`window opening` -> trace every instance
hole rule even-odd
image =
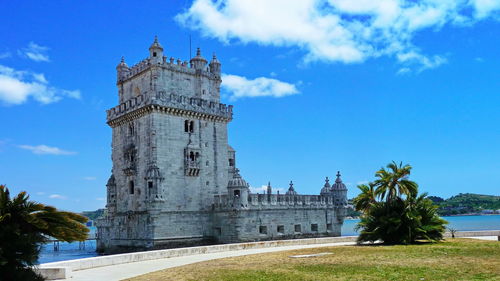
[[[284,234],[284,225],[278,225],[277,228],[277,232],[280,234]]]
[[[333,229],[332,224],[330,223],[327,224],[327,229],[328,231],[332,231]]]
[[[295,225],[294,228],[295,232],[301,232],[301,225],[299,224]]]
[[[129,194],[134,194],[134,181],[130,181],[129,184]]]
[[[267,234],[267,226],[259,226],[259,233],[262,234]]]
[[[311,224],[311,231],[316,232],[318,231],[318,224]]]

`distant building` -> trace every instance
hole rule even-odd
[[[123,58],[117,67],[117,81],[119,105],[107,111],[107,123],[112,129],[112,173],[107,184],[107,210],[104,217],[97,222],[98,234],[97,251],[112,252],[212,243],[221,243],[307,237],[338,236],[346,213],[347,201],[347,190],[338,172],[334,185],[330,185],[328,177],[319,195],[299,195],[291,182],[287,194],[273,194],[269,183],[266,194],[252,194],[247,183],[241,176],[236,166],[236,152],[228,143],[227,125],[233,118],[232,105],[220,104],[221,64],[214,54],[209,64],[198,49],[195,57],[188,62],[165,57],[163,48],[156,38],[149,49],[149,57],[131,67],[127,66]]]

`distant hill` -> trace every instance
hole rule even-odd
[[[88,219],[93,221],[100,217],[104,214],[104,210],[106,209],[97,209],[99,210],[91,211],[86,211],[82,212],[82,215],[88,218]]]
[[[448,199],[444,199],[436,196],[428,196],[435,204],[439,206],[438,212],[442,215],[455,215],[459,214],[480,213],[489,213],[488,209],[489,210],[495,211],[500,209],[500,196],[486,195],[467,193],[461,193]]]
[[[427,198],[433,201],[439,207],[438,212],[441,216],[457,215],[464,214],[479,214],[500,213],[500,196],[486,195],[467,193],[461,193],[446,199],[436,196],[428,196]],[[353,209],[352,202],[353,199],[349,199],[348,204],[347,216],[358,217],[361,213]]]

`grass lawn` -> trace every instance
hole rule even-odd
[[[465,239],[450,239],[441,243],[404,246],[350,246],[328,247],[252,255],[208,261],[159,271],[129,279],[134,281],[159,280],[253,280],[309,280],[313,281],[326,280],[477,280],[500,280],[500,242]],[[313,254],[316,253],[332,253],[315,257],[301,258],[290,258],[291,255]]]

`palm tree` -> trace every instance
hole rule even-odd
[[[369,211],[370,207],[376,202],[375,188],[375,184],[371,182],[367,184],[369,185],[363,184],[356,186],[359,188],[361,192],[353,201],[354,206],[357,211],[365,212],[365,213]]]
[[[378,179],[374,182],[376,186],[375,195],[379,197],[387,202],[391,202],[398,197],[404,195],[408,197],[415,197],[418,191],[418,185],[414,182],[408,179],[411,172],[412,167],[407,164],[403,166],[401,161],[399,165],[394,161],[387,165],[388,170],[382,168],[374,174]]]
[[[354,203],[357,210],[364,211],[356,228],[361,231],[357,242],[367,242],[382,241],[387,244],[407,244],[414,243],[418,240],[424,240],[435,242],[443,239],[446,221],[440,218],[437,212],[437,207],[427,196],[427,192],[418,196],[418,185],[408,179],[412,166],[399,164],[393,162],[387,165],[387,170],[383,168],[376,172],[376,181],[367,185],[360,185],[361,194],[354,199]]]
[[[48,237],[52,237],[66,242],[81,241],[86,240],[89,229],[83,224],[87,221],[86,217],[71,212],[59,211],[56,208],[32,201],[29,201],[29,197],[25,192],[21,192],[13,198],[10,197],[10,193],[7,187],[0,185],[0,276],[4,276],[9,280],[43,280],[32,271],[30,267],[36,263],[43,243],[47,241]]]

